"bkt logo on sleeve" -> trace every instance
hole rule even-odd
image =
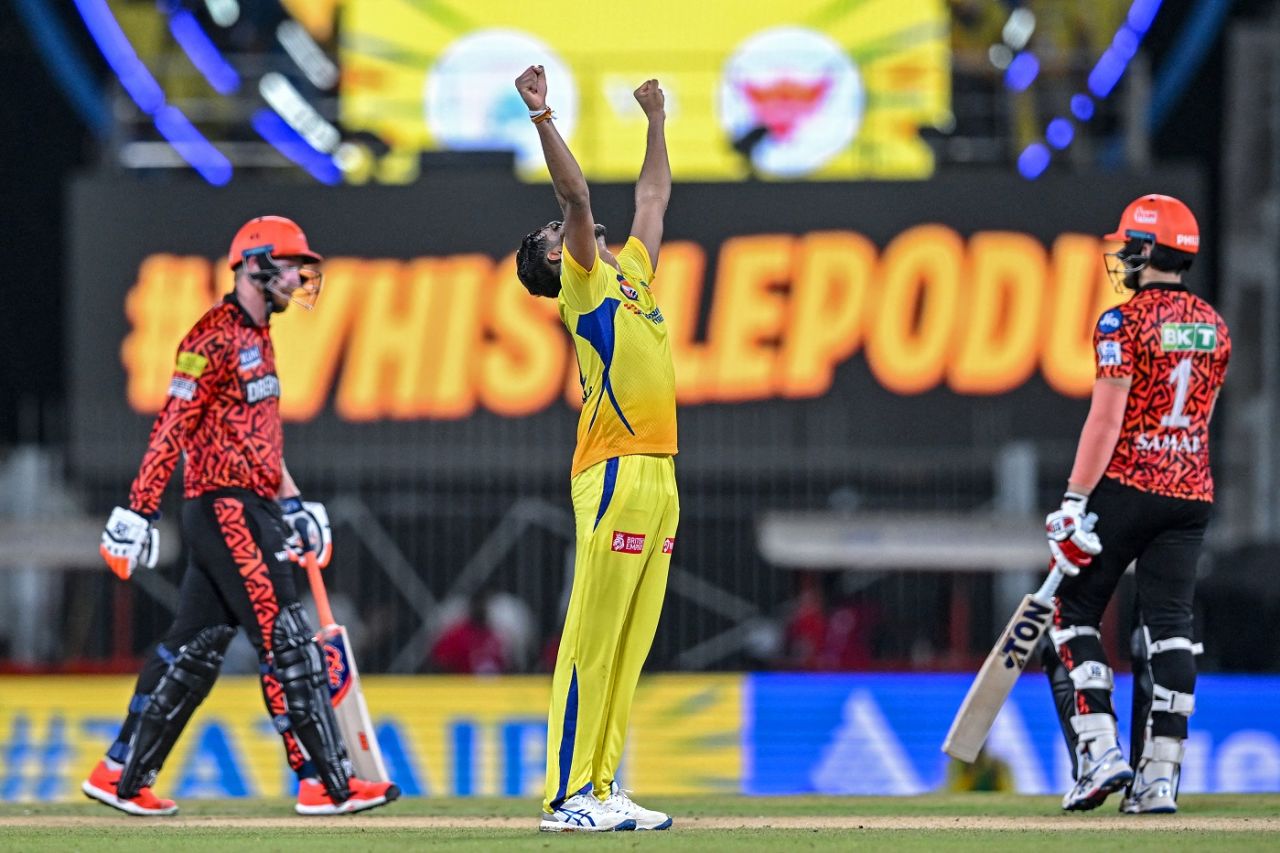
[[[1123,321],[1123,314],[1118,308],[1114,308],[1104,313],[1099,319],[1097,329],[1104,334],[1108,334],[1117,331],[1121,328]]]
[[[634,289],[624,277],[618,275],[618,278],[620,289],[624,296],[631,300],[638,300],[639,294],[637,290]]]
[[[639,554],[643,552],[646,535],[618,531],[614,531],[611,546],[611,550],[618,553]]]

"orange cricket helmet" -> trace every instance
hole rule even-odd
[[[1199,230],[1197,222],[1190,209],[1181,201],[1170,196],[1157,194],[1149,194],[1136,199],[1125,208],[1119,225],[1115,232],[1105,235],[1105,239],[1124,243],[1132,239],[1146,240],[1165,247],[1192,254],[1199,253]]]
[[[323,261],[323,257],[310,249],[305,234],[297,224],[288,218],[277,216],[260,216],[250,220],[241,227],[233,239],[228,256],[228,263],[232,269],[236,269],[248,254],[263,253],[273,257],[298,257],[309,263],[319,263]]]
[[[271,300],[266,301],[268,312],[282,311],[290,302],[310,311],[314,307],[322,287],[323,274],[319,266],[324,257],[310,249],[305,234],[295,222],[282,216],[261,216],[250,220],[240,228],[233,239],[228,256],[228,263],[233,270],[238,269],[250,255],[258,255],[260,269],[250,274],[264,290],[274,293],[288,302],[277,307]],[[279,268],[276,263],[276,258],[299,258],[302,263],[297,272],[299,283],[292,287],[282,282]]]

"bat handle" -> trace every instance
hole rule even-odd
[[[335,624],[327,593],[316,556],[312,551],[308,550],[303,553],[303,563],[306,570],[322,629]]]
[[[310,545],[308,521],[304,518],[297,521],[297,527],[302,546],[302,562],[307,573],[322,630],[336,623],[333,617],[317,558]]]
[[[1033,595],[1032,597],[1043,604],[1051,604],[1058,588],[1064,576],[1056,561],[1050,561],[1051,571],[1039,589]]]

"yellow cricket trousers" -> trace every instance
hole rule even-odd
[[[549,813],[567,798],[591,786],[599,798],[607,797],[624,748],[634,692],[659,621],[679,517],[679,504],[672,456],[631,455],[608,459],[578,474],[571,482],[576,525],[576,556],[572,589],[555,668],[548,723],[547,769],[543,810]]]

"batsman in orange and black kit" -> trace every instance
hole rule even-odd
[[[1097,378],[1063,503],[1045,520],[1048,536],[1074,569],[1059,587],[1053,628],[1043,658],[1075,770],[1075,782],[1061,803],[1065,810],[1089,810],[1101,805],[1110,794],[1125,788],[1121,813],[1174,813],[1189,718],[1195,708],[1196,671],[1192,608],[1198,558],[1213,504],[1214,484],[1210,469],[1209,424],[1226,373],[1231,347],[1226,323],[1208,303],[1189,292],[1182,279],[1199,251],[1199,227],[1190,210],[1178,199],[1147,194],[1124,210],[1119,228],[1105,238],[1124,245],[1108,257],[1109,273],[1133,292],[1128,301],[1103,313],[1094,332]],[[1115,680],[1100,638],[1101,619],[1123,573],[1136,560],[1137,597],[1132,639],[1134,683],[1129,762],[1122,753],[1111,695]]]
[[[321,289],[320,256],[310,249],[302,229],[284,217],[270,216],[251,219],[235,235],[228,258],[235,275],[235,289],[200,319],[180,343],[166,401],[155,422],[127,507],[114,508],[102,537],[101,553],[114,572],[126,580],[139,563],[154,568],[158,555],[157,515],[161,497],[180,455],[186,459],[182,530],[192,558],[182,580],[175,620],[143,668],[118,737],[81,788],[90,797],[133,815],[169,815],[178,811],[174,801],[157,797],[150,788],[188,720],[213,686],[236,626],[244,627],[259,654],[261,682],[267,709],[284,743],[289,764],[299,777],[297,813],[315,815],[348,813],[380,806],[400,796],[396,784],[355,779],[330,704],[325,664],[296,592],[291,563],[306,549],[316,551],[323,566],[332,554],[329,521],[322,504],[303,501],[284,464],[280,394],[269,322],[292,303],[311,309]]]
[[[672,184],[665,143],[664,97],[656,79],[645,82],[633,93],[647,119],[646,153],[635,189],[635,211],[630,237],[616,256],[607,247],[604,227],[594,222],[586,180],[555,125],[542,66],[531,66],[515,82],[536,127],[564,220],[551,222],[526,235],[517,254],[517,275],[531,294],[556,299],[561,319],[572,337],[578,362],[583,401],[572,468],[571,488],[576,528],[576,555],[572,590],[553,677],[548,726],[546,783],[540,828],[547,831],[667,830],[673,822],[666,814],[636,805],[615,778],[626,738],[634,691],[658,626],[680,513],[673,458],[677,450],[674,373],[668,329],[651,288]]]

